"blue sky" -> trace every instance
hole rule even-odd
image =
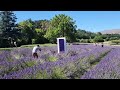
[[[78,29],[83,29],[87,31],[97,32],[105,30],[114,29],[120,29],[120,11],[14,11],[14,12],[16,15],[18,19],[17,18],[17,22],[22,22],[20,21],[26,20],[30,18],[33,20],[41,20],[46,19],[50,20],[51,19],[56,15],[60,14],[64,14],[70,16],[72,18],[73,18],[74,21],[76,21],[77,29],[80,28]]]

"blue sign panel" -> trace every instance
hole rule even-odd
[[[64,46],[64,39],[59,39],[59,45],[60,51],[65,51]]]
[[[62,52],[66,52],[66,41],[65,37],[60,37],[62,38],[57,38],[57,43],[58,49],[58,53]]]

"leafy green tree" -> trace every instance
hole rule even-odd
[[[102,35],[102,33],[100,32],[98,32],[97,35]]]
[[[113,43],[117,44],[120,44],[120,40],[111,40],[111,43],[115,44]]]
[[[17,27],[18,27],[16,23],[15,24],[17,17],[16,19],[16,15],[12,12],[14,11],[1,11],[0,14],[0,32],[1,36],[3,39],[4,43],[7,43],[4,45],[11,46],[13,44],[13,40],[16,40],[19,36],[20,31],[19,30]],[[8,40],[8,44],[7,42]]]
[[[51,29],[51,27],[47,30],[46,35],[43,36],[48,39],[50,42],[51,43],[56,43],[56,41],[57,43],[56,38],[59,37],[59,32],[58,34],[59,30],[60,29],[54,28]]]
[[[76,38],[79,39],[93,39],[96,35],[96,34],[91,32],[79,29],[78,29],[76,34]]]
[[[46,20],[35,20],[34,23],[35,28],[44,30],[44,31],[48,30],[48,29],[50,25],[50,21],[45,19]]]
[[[33,40],[34,45],[35,44],[40,44],[38,43],[43,44],[48,42],[48,40],[44,37],[45,31],[45,30],[35,28],[37,29],[35,29],[36,33],[35,38]]]
[[[60,15],[54,15],[56,16],[52,18],[54,19],[51,19],[50,25],[51,25],[46,33],[45,37],[49,39],[50,41],[55,42],[56,42],[56,38],[61,37],[66,37],[67,41],[72,42],[76,40],[75,34],[76,32],[76,28],[75,21],[72,21],[74,20],[70,17],[63,14],[58,14]]]
[[[27,20],[19,23],[19,28],[21,29],[22,37],[22,41],[24,41],[24,44],[32,44],[32,39],[35,37],[36,33],[34,25],[34,22],[30,19]]]
[[[95,36],[94,41],[95,42],[104,42],[104,38],[103,40],[102,36]]]

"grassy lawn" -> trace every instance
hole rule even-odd
[[[37,45],[44,46],[56,46],[58,44],[53,44],[47,43],[49,44],[36,44],[24,45],[20,46],[23,47],[33,47]]]
[[[0,48],[0,51],[5,50],[9,51],[13,49],[14,48]]]
[[[33,44],[27,45],[23,45],[17,48],[24,48],[22,47],[32,48],[36,45],[45,46],[56,46],[56,44],[52,44],[48,43],[49,44]],[[9,51],[17,47],[12,47],[14,48],[0,48],[0,51],[4,50],[8,50]]]
[[[117,43],[112,43],[111,41],[107,41],[103,43],[106,45],[116,46],[120,46],[120,43],[116,44]]]

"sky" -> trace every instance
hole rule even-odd
[[[17,22],[18,23],[20,22],[31,18],[33,20],[42,20],[46,19],[48,20],[52,19],[55,15],[62,14],[68,15],[69,16],[76,22],[75,24],[77,25],[77,29],[82,29],[88,31],[95,32],[99,32],[104,30],[119,29],[120,29],[120,11],[14,11],[14,14],[15,12],[17,19],[18,17]]]

